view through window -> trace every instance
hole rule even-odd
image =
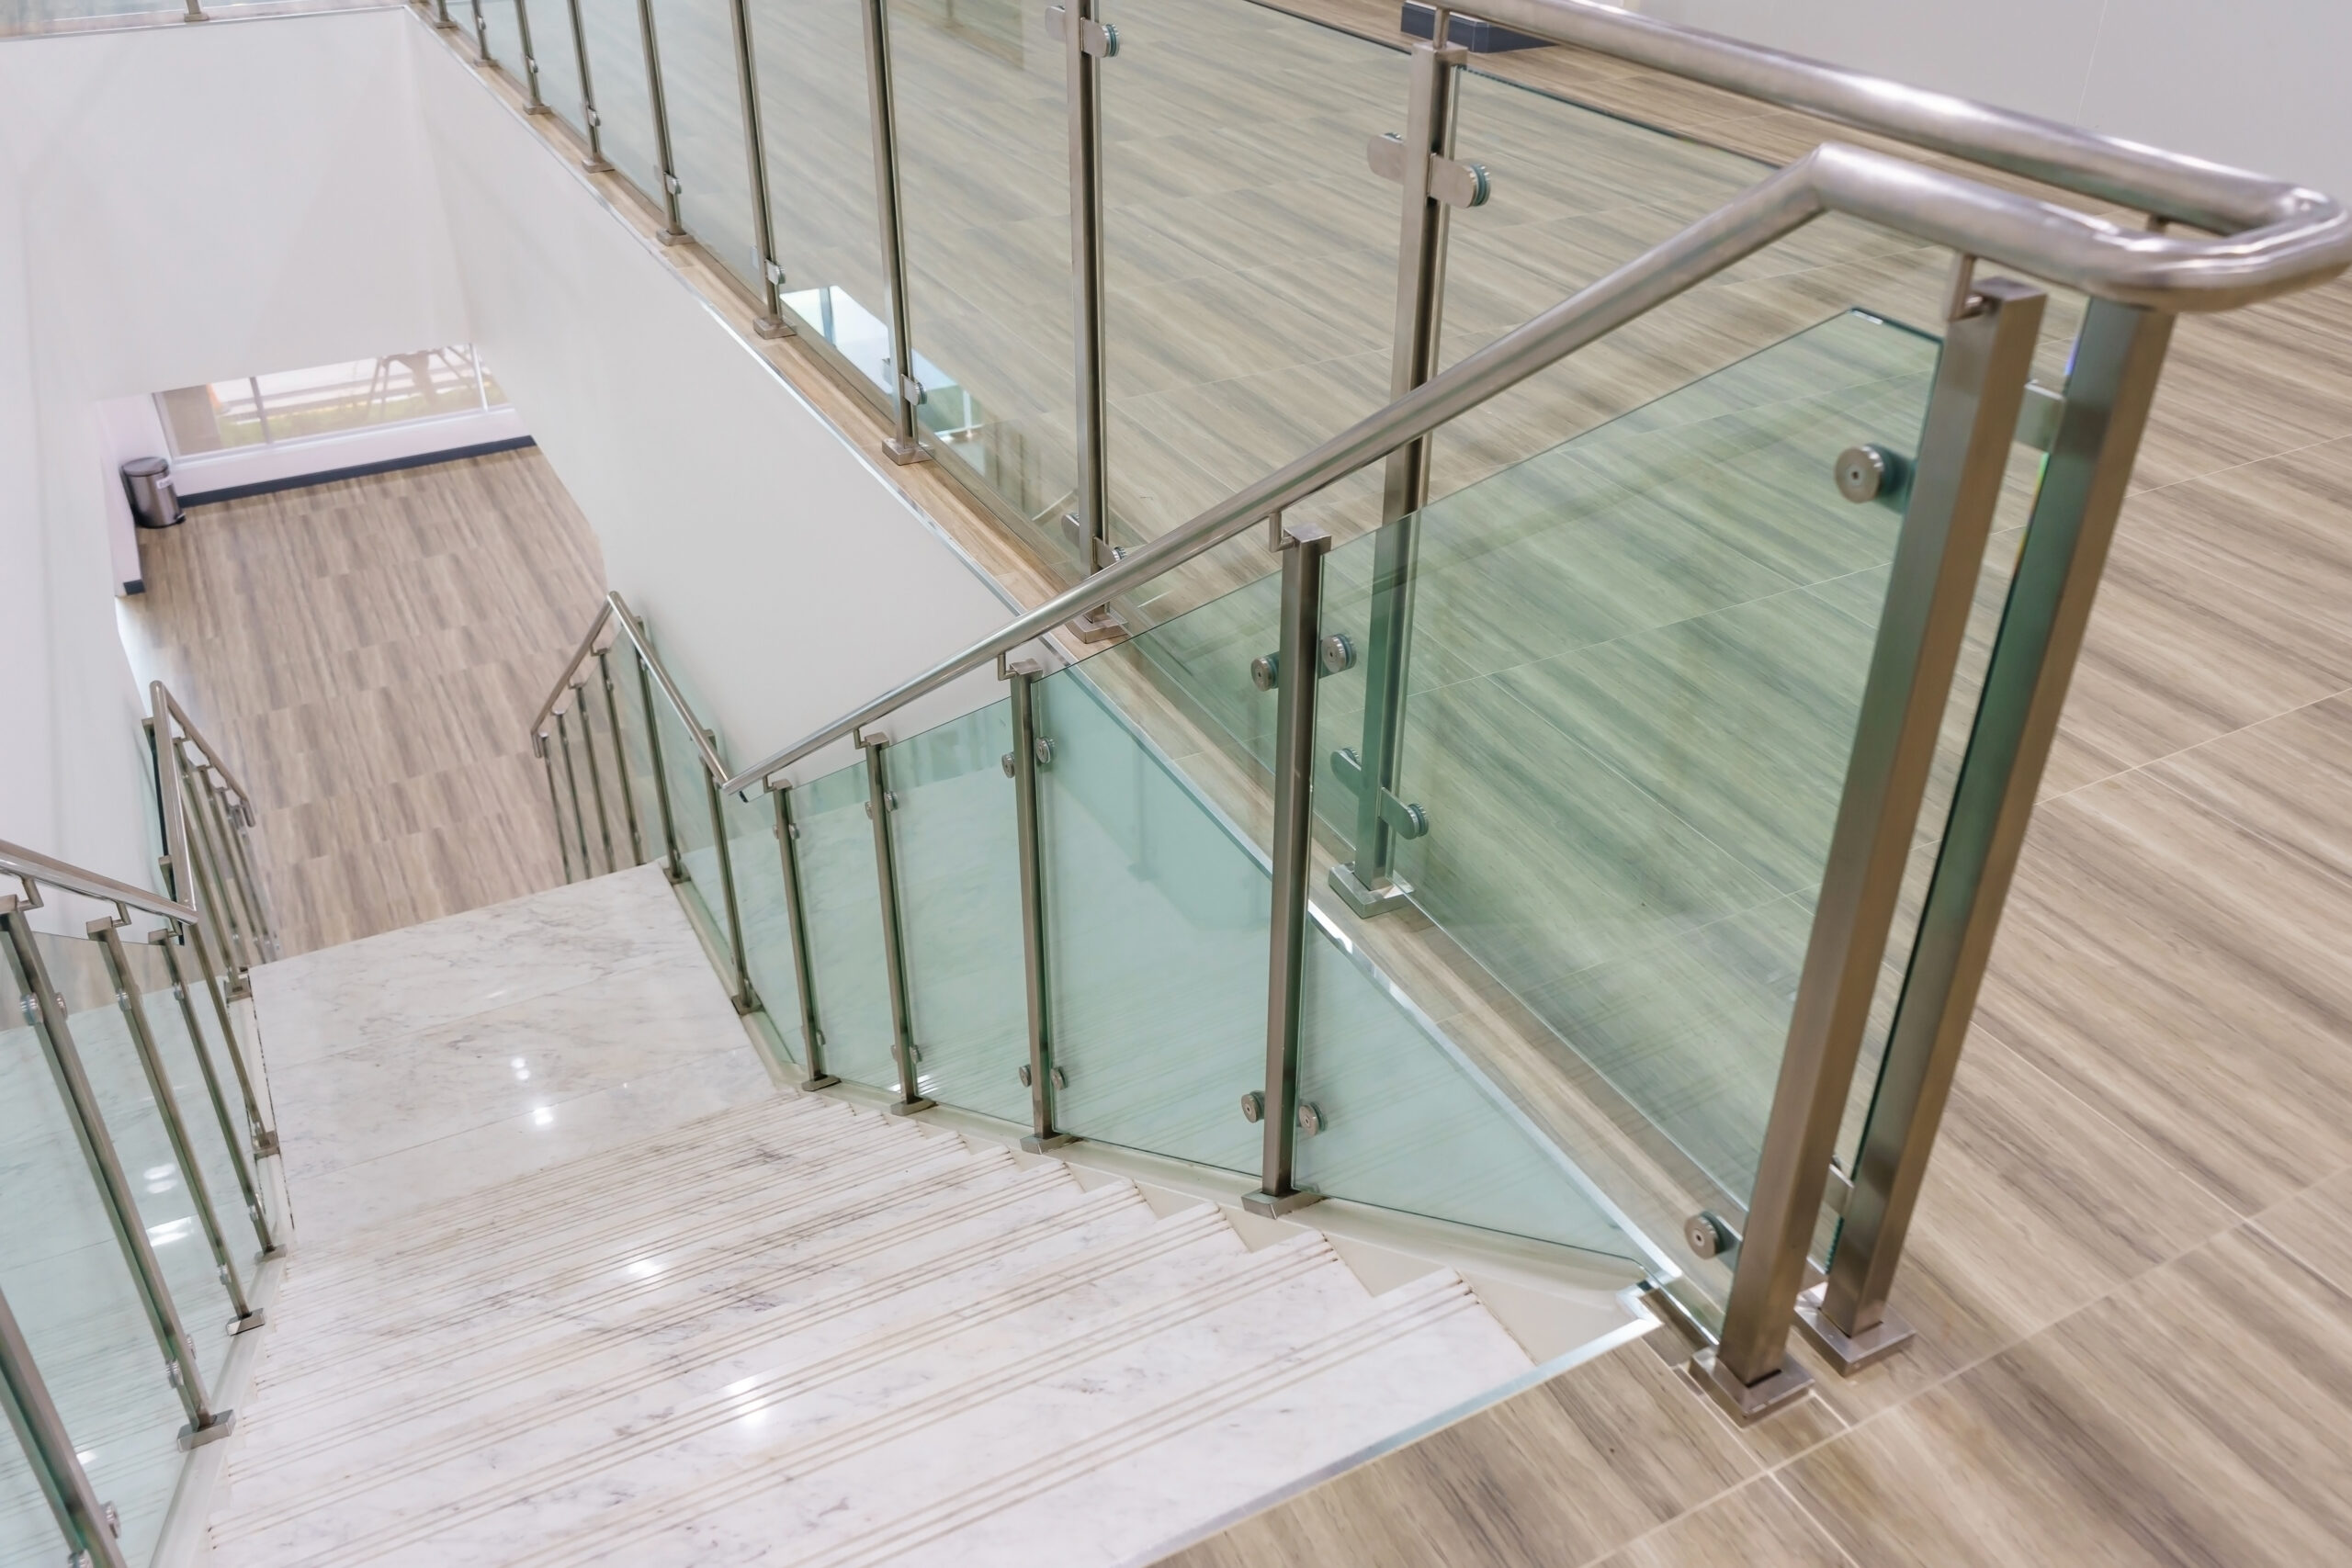
[[[174,457],[185,457],[255,446],[286,444],[366,428],[420,422],[477,412],[504,405],[503,395],[471,345],[455,345],[298,370],[278,372],[162,392],[155,397]]]

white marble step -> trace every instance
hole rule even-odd
[[[239,1474],[255,1474],[267,1491],[238,1494],[242,1517],[265,1495],[301,1496],[312,1485],[420,1469],[548,1426],[583,1432],[582,1421],[628,1427],[677,1407],[682,1400],[774,1371],[820,1358],[837,1347],[876,1333],[901,1334],[908,1321],[970,1320],[984,1313],[1001,1282],[1047,1269],[1066,1282],[1105,1265],[1121,1240],[1151,1228],[1148,1208],[1124,1186],[1086,1194],[1067,1183],[1039,1190],[1015,1224],[927,1237],[897,1252],[888,1269],[861,1278],[844,1271],[796,1291],[767,1292],[699,1317],[547,1344],[531,1357],[490,1363],[472,1378],[442,1382],[402,1404],[271,1428],[240,1461]]]
[[[1040,1193],[1071,1186],[1068,1174],[1052,1168],[1023,1170],[1007,1157],[970,1158],[949,1153],[933,1167],[916,1168],[903,1177],[863,1183],[839,1202],[812,1205],[765,1227],[751,1229],[676,1255],[643,1254],[648,1271],[624,1265],[535,1302],[500,1296],[505,1309],[445,1323],[435,1331],[381,1345],[340,1363],[310,1367],[283,1384],[265,1379],[271,1420],[350,1404],[375,1390],[413,1390],[423,1377],[473,1377],[472,1367],[511,1360],[540,1344],[570,1345],[582,1334],[674,1330],[736,1305],[763,1301],[797,1281],[854,1280],[865,1269],[885,1268],[899,1248],[942,1248],[1008,1225]]]

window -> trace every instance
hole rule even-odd
[[[159,392],[156,400],[174,457],[195,457],[247,446],[285,444],[361,429],[475,413],[504,405],[503,394],[472,346],[460,344]]]

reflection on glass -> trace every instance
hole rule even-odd
[[[887,778],[898,802],[892,821],[910,994],[910,1029],[917,1048],[921,1093],[939,1101],[1022,1122],[1029,1117],[1028,1092],[1017,1077],[1027,1057],[1026,995],[1013,784],[1001,764],[1012,740],[1008,702],[1001,700],[888,748]]]
[[[1076,558],[1060,521],[1076,498],[1065,51],[1048,33],[1047,11],[1024,0],[904,0],[889,12],[912,341],[938,368],[919,411],[922,423],[1032,525],[1034,538],[1060,556]]]
[[[0,1205],[0,1283],[97,1494],[116,1506],[123,1520],[122,1543],[130,1562],[148,1561],[177,1482],[183,1456],[175,1438],[186,1415],[170,1385],[136,1286],[84,1155],[42,1044],[23,1010],[24,987],[12,953],[0,960],[0,1177],[8,1196]],[[111,989],[94,997],[87,972],[77,963],[66,976],[51,975],[76,1010],[111,1004]],[[52,1523],[47,1534],[22,1538],[54,1542]]]
[[[604,154],[636,188],[661,207],[662,187],[656,128],[652,110],[638,0],[578,0],[579,19],[585,39]]]
[[[247,378],[162,392],[155,397],[173,455],[187,457],[235,447],[282,444],[355,430],[475,413],[503,404],[503,394],[481,365],[479,353],[466,344]]]
[[[895,1090],[899,1086],[873,832],[867,807],[867,764],[862,760],[792,790],[788,807],[801,834],[797,841],[807,916],[811,986],[822,1040],[823,1064],[828,1072],[850,1081]]]
[[[786,306],[825,340],[842,351],[879,389],[888,386],[888,285],[880,255],[879,228],[874,192],[875,165],[861,6],[842,0],[750,0],[750,15],[777,259],[786,275]],[[918,373],[927,386],[944,378],[920,362]]]
[[[675,171],[681,185],[680,206],[685,228],[756,294],[763,291],[763,258],[755,238],[740,81],[729,0],[652,0]]]

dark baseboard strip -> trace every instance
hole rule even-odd
[[[530,435],[389,459],[312,473],[180,495],[181,504],[190,507],[225,502],[420,467],[430,466],[533,446],[536,443]]]

